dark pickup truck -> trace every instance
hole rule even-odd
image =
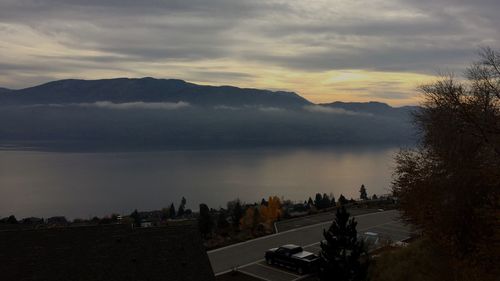
[[[291,244],[287,244],[289,245],[284,245],[278,248],[273,248],[266,251],[265,256],[266,261],[268,265],[278,265],[296,270],[299,274],[303,274],[307,272],[313,272],[317,270],[319,261],[319,257],[311,252],[303,251],[302,247]]]

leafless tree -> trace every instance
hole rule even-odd
[[[421,142],[417,149],[401,151],[396,158],[397,166],[394,173],[393,192],[400,198],[402,214],[409,221],[421,227],[429,238],[448,252],[455,265],[455,280],[487,280],[494,277],[491,272],[498,271],[496,262],[500,257],[500,126],[500,54],[489,48],[484,48],[479,51],[480,60],[468,67],[464,81],[449,75],[432,84],[419,87],[425,99],[422,105],[422,109],[415,114],[415,121],[421,135]]]

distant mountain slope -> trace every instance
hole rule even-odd
[[[5,88],[0,87],[0,94],[3,93],[9,92],[12,91],[12,90]]]
[[[295,93],[280,91],[275,92],[266,90],[240,88],[229,86],[205,86],[186,82],[182,80],[145,78],[136,79],[122,78],[114,79],[92,80],[78,80],[72,79],[55,81],[29,88],[11,91],[7,94],[0,90],[0,103],[5,104],[52,104],[89,103],[99,101],[108,101],[118,103],[142,101],[143,102],[185,102],[197,105],[223,105],[234,106],[257,105],[286,107],[307,105],[311,103]]]
[[[241,88],[226,86],[206,86],[189,83],[184,81],[147,78],[137,79],[118,78],[103,80],[60,80],[29,88],[18,90],[0,89],[0,145],[20,144],[24,146],[45,146],[57,149],[62,147],[75,145],[83,149],[95,146],[136,148],[210,146],[315,145],[350,144],[387,144],[412,143],[417,137],[410,122],[411,111],[418,107],[394,107],[378,102],[338,102],[316,105],[294,93]]]
[[[396,107],[392,107],[387,104],[373,101],[369,102],[343,102],[337,101],[331,103],[319,104],[322,106],[341,109],[352,112],[371,114],[378,116],[384,117],[401,118],[408,118],[411,116],[411,112],[418,110],[419,106],[410,106]]]

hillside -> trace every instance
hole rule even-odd
[[[0,87],[0,95],[2,93],[6,93],[12,91],[9,89]]]
[[[55,104],[88,103],[100,101],[107,101],[115,103],[138,102],[168,102],[172,103],[183,102],[195,105],[220,105],[235,106],[256,105],[279,106],[287,107],[308,105],[310,102],[296,94],[291,92],[261,90],[257,89],[240,88],[229,86],[209,86],[199,85],[175,79],[156,79],[147,77],[137,79],[123,78],[96,80],[78,80],[72,79],[55,81],[33,87],[11,91],[7,94],[0,92],[0,103],[5,104],[17,105],[38,104]]]
[[[414,106],[392,107],[387,104],[379,102],[374,101],[368,102],[344,102],[336,101],[336,102],[321,104],[320,105],[325,107],[342,109],[351,112],[371,114],[373,115],[390,117],[397,118],[405,118],[409,117],[411,112],[416,110],[420,107]]]
[[[183,81],[147,78],[137,79],[118,78],[105,80],[60,80],[25,89],[0,92],[0,146],[8,146],[13,143],[21,143],[28,146],[44,144],[53,147],[76,143],[83,149],[94,146],[114,147],[123,146],[134,148],[206,146],[314,145],[404,143],[413,142],[415,138],[410,120],[410,113],[415,107],[396,108],[380,102],[357,103],[353,102],[338,102],[316,105],[294,93],[251,89],[244,89],[228,86],[202,86]]]

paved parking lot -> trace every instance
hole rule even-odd
[[[301,278],[302,276],[298,275],[296,272],[274,266],[270,266],[265,263],[265,261],[261,261],[254,264],[248,266],[239,270],[239,271],[252,276],[265,280],[279,281],[283,281],[296,280]]]
[[[283,244],[292,243],[300,245],[307,251],[312,252],[317,254],[320,250],[320,242],[322,229],[329,227],[329,222],[288,230],[273,236],[256,241],[234,246],[230,248],[217,250],[213,252],[209,252],[213,266],[216,265],[217,255],[227,255],[229,251],[240,250],[238,254],[240,256],[247,254],[250,252],[255,252],[257,258],[252,261],[245,264],[236,266],[237,270],[248,275],[267,281],[290,281],[307,280],[310,276],[306,275],[302,276],[291,270],[281,268],[267,265],[263,258],[265,248],[259,249],[261,244],[265,244],[266,248],[276,247]],[[384,212],[360,215],[357,219],[358,223],[358,233],[362,235],[366,232],[376,233],[381,239],[388,239],[395,242],[407,239],[411,233],[410,227],[403,224],[396,211]],[[213,270],[218,273],[218,266]],[[306,238],[310,236],[313,240]],[[247,251],[244,247],[249,247]],[[222,266],[220,272],[223,272]]]

